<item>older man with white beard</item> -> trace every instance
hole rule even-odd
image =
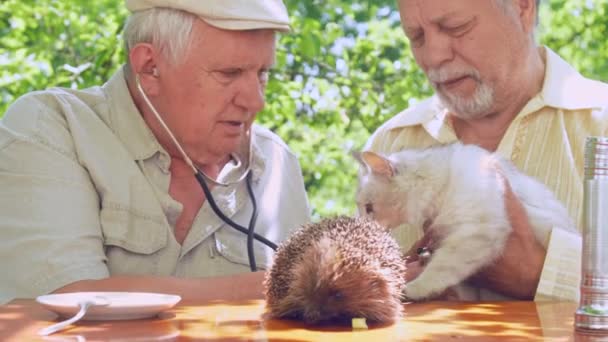
[[[586,136],[608,136],[608,85],[585,78],[547,47],[537,46],[534,34],[539,0],[399,0],[399,7],[402,25],[417,63],[423,70],[436,91],[435,95],[398,114],[379,128],[368,141],[366,149],[382,153],[389,153],[408,148],[421,148],[459,141],[480,146],[508,158],[521,170],[545,183],[566,206],[580,229],[582,220],[584,142]],[[577,300],[580,275],[581,239],[560,229],[553,229],[547,251],[534,239],[524,210],[512,192],[507,191],[505,203],[509,213],[513,230],[503,255],[493,266],[482,271],[472,279],[479,288],[479,299],[513,298],[543,300],[552,299]],[[403,247],[424,245],[423,232],[401,229],[395,232]],[[413,278],[422,270],[414,257],[409,266],[408,278]]]

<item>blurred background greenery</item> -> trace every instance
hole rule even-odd
[[[407,41],[401,30],[394,0],[286,0],[292,19],[293,32],[280,37],[277,64],[267,88],[267,105],[257,120],[281,136],[298,156],[304,173],[306,186],[316,218],[328,215],[353,213],[357,166],[349,155],[349,150],[360,149],[372,132],[388,118],[431,93],[430,86],[412,58]],[[124,62],[123,47],[120,34],[127,13],[121,0],[0,0],[0,116],[16,98],[29,91],[56,86],[79,88],[102,84]],[[604,0],[543,0],[540,13],[539,39],[571,63],[586,76],[608,82],[608,2]]]

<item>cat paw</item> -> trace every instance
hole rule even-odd
[[[431,279],[419,277],[415,280],[407,284],[403,293],[406,298],[414,301],[418,301],[434,299],[441,299],[445,300],[449,298],[451,300],[456,300],[459,295],[458,291],[454,291],[451,287],[447,286],[436,279]]]
[[[422,300],[429,297],[430,293],[428,288],[425,284],[415,281],[414,281],[407,284],[405,289],[403,293],[406,299],[417,301]]]

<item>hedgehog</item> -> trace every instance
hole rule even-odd
[[[354,318],[363,318],[372,323],[393,323],[402,316],[402,293],[405,288],[405,260],[397,243],[387,230],[377,222],[363,217],[338,216],[302,226],[278,248],[272,267],[266,273],[264,282],[266,302],[266,317],[273,318],[298,319],[310,324],[320,324],[334,322],[348,323]]]

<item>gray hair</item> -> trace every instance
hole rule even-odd
[[[178,65],[183,62],[187,48],[191,40],[192,29],[197,16],[184,11],[167,8],[154,8],[133,13],[127,20],[125,26],[123,34],[125,45],[125,49],[128,56],[132,48],[139,43],[149,43],[160,51],[161,54],[173,65]],[[127,68],[130,70],[129,58],[127,57]]]

